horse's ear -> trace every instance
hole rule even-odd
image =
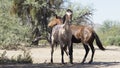
[[[57,13],[55,17],[57,18],[55,19],[58,19]]]
[[[71,9],[67,9],[67,12],[69,12],[73,14],[73,11]]]
[[[54,17],[55,15],[55,18],[58,18],[57,14],[53,14]]]

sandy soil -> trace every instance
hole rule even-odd
[[[62,68],[60,67],[65,68],[119,68],[120,66],[120,47],[112,46],[106,47],[107,50],[103,51],[99,50],[96,46],[95,56],[94,54],[94,60],[92,64],[87,64],[87,63],[90,59],[91,55],[91,51],[90,51],[85,64],[81,64],[81,62],[85,53],[84,49],[82,48],[74,48],[74,56],[73,54],[74,60],[73,58],[74,64],[70,64],[68,63],[69,61],[68,56],[65,55],[64,59],[66,63],[67,64],[61,64],[61,58],[60,49],[58,48],[55,49],[54,56],[54,64],[50,64],[50,53],[51,49],[49,47],[47,48],[34,48],[30,49],[31,56],[33,59],[33,64],[14,64],[16,65],[8,64],[0,65],[0,68]],[[21,50],[18,51],[10,50],[8,51],[7,52],[7,56],[9,57],[16,56],[21,53],[23,53],[23,51]],[[1,53],[5,50],[0,50],[0,54]]]

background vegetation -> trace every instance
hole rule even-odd
[[[21,45],[28,44],[28,40],[30,40],[31,32],[30,27],[27,25],[20,25],[20,20],[19,22],[20,17],[19,19],[18,17],[14,15],[15,16],[11,15],[10,10],[11,10],[12,0],[0,0],[0,46],[3,48],[7,48],[8,46],[8,48],[12,46],[13,48],[19,45]]]
[[[94,24],[91,19],[92,19],[92,15],[94,10],[92,7],[86,6],[77,6],[74,4],[67,4],[70,6],[66,7],[65,8],[64,3],[67,2],[69,3],[69,0],[33,0],[0,0],[0,48],[13,49],[14,49],[17,47],[26,46],[30,46],[30,45],[35,38],[38,38],[38,40],[44,39],[47,40],[48,32],[49,34],[50,30],[47,26],[47,25],[50,20],[50,19],[55,13],[61,16],[63,16],[65,13],[66,9],[70,8],[71,9],[72,9],[74,14],[73,15],[73,23],[80,24],[86,25],[85,24],[92,26],[93,28],[94,26]],[[97,31],[98,34],[102,41],[105,45],[120,45],[120,29],[119,24],[120,22],[108,20],[105,20],[102,25]],[[36,41],[37,45],[39,41]]]
[[[120,46],[120,29],[119,25],[120,27],[120,22],[119,21],[105,20],[101,26],[97,31],[97,32],[99,35],[104,45],[115,45]]]

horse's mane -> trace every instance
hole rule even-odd
[[[66,14],[65,14],[62,19],[64,24],[64,21],[65,23],[66,17],[65,18]]]
[[[53,15],[58,19],[62,19],[62,17],[57,15],[58,14]]]

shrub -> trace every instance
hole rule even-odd
[[[115,45],[120,46],[120,26],[119,28],[120,24],[119,26],[120,22],[116,21],[107,21],[105,22],[104,22],[100,29],[99,28],[98,33],[104,45]]]
[[[29,25],[23,25],[19,24],[21,23],[20,17],[19,19],[17,16],[14,16],[10,14],[10,10],[12,3],[12,1],[11,0],[7,1],[9,0],[0,0],[0,47],[8,49],[12,49],[13,47],[13,49],[19,46],[20,45],[29,45],[31,34],[31,27],[30,29]]]
[[[21,64],[28,63],[32,63],[33,62],[31,56],[30,57],[30,52],[28,52],[25,50],[23,54],[24,55],[20,54],[16,57],[18,58],[14,58],[14,56],[11,57],[13,58],[8,58],[6,55],[7,51],[4,51],[0,56],[0,64],[19,64],[17,63]]]

